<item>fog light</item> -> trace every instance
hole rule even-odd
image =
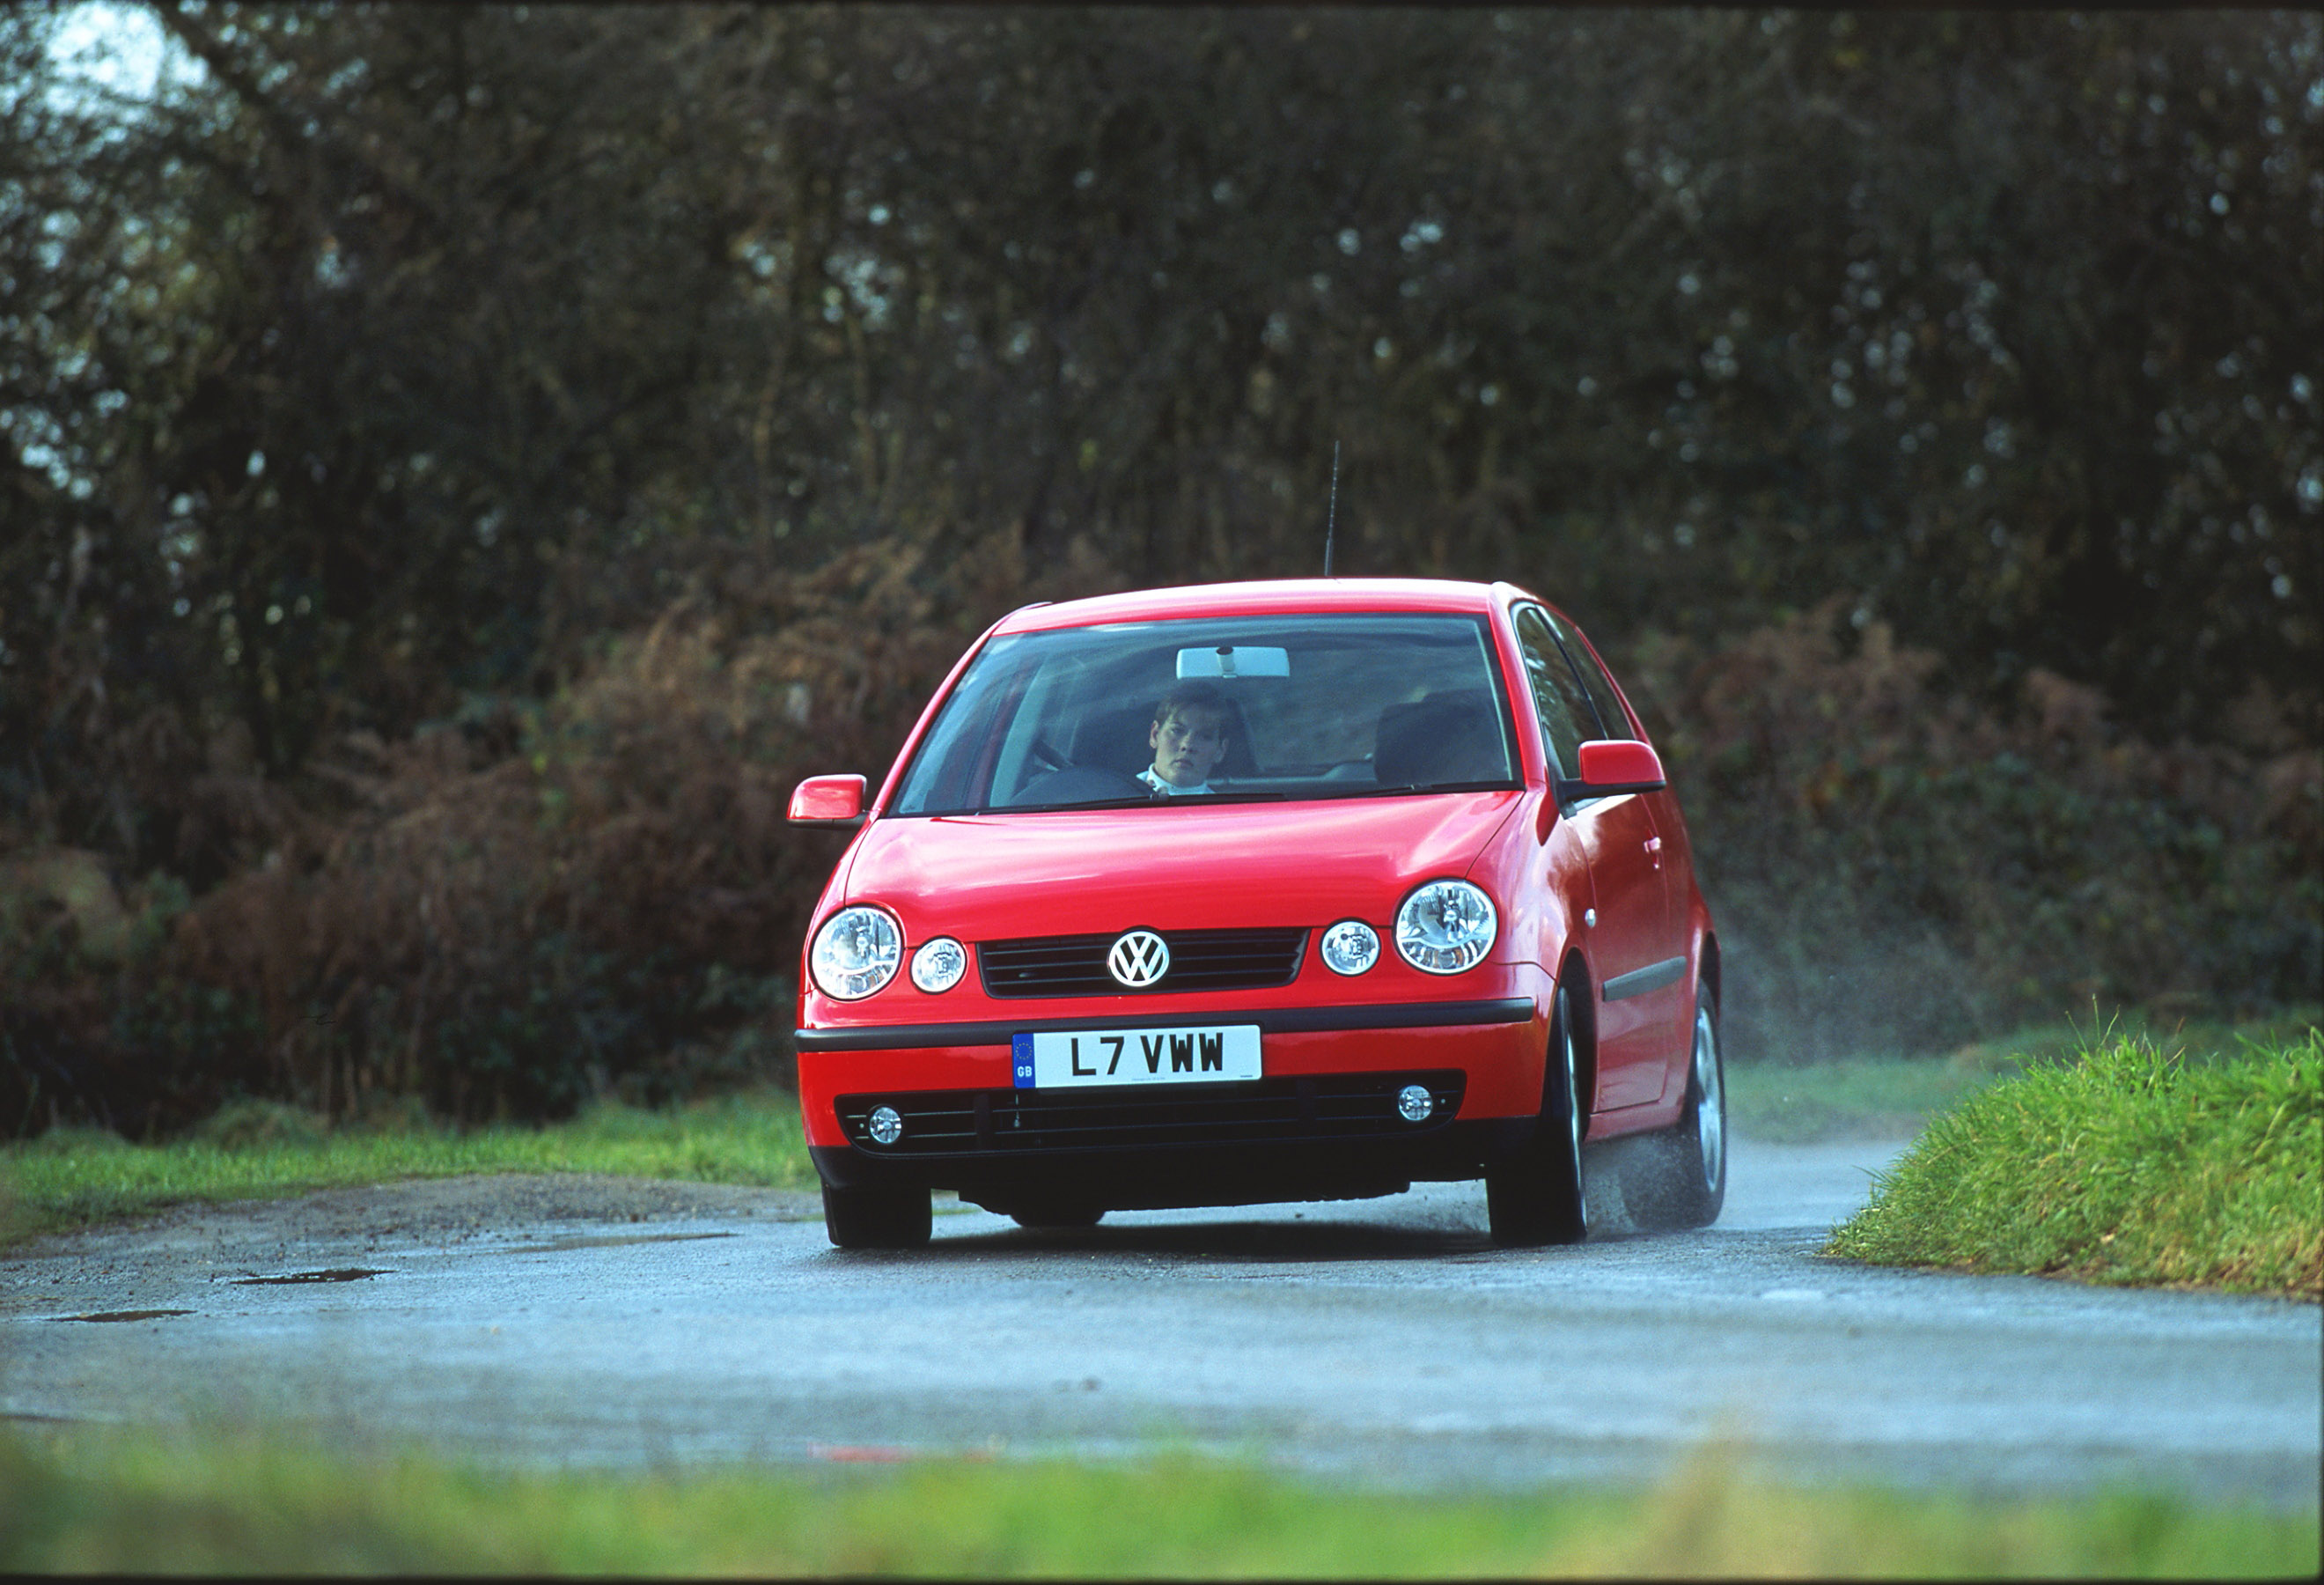
[[[961,943],[950,937],[937,937],[923,944],[911,957],[910,973],[913,982],[923,993],[938,994],[949,989],[962,978],[967,966],[967,954]]]
[[[1377,932],[1361,921],[1345,920],[1330,926],[1322,938],[1320,951],[1323,963],[1336,973],[1351,977],[1367,971],[1379,960],[1380,942]]]
[[[1397,1096],[1397,1108],[1400,1116],[1408,1123],[1417,1124],[1425,1121],[1432,1114],[1434,1104],[1429,1089],[1420,1085],[1414,1084],[1404,1087]]]
[[[867,1119],[868,1130],[874,1142],[883,1146],[894,1145],[900,1137],[904,1130],[903,1118],[894,1108],[883,1105],[873,1109]],[[1425,1106],[1425,1092],[1422,1091]]]

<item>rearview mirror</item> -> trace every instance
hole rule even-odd
[[[1177,652],[1176,671],[1178,678],[1288,677],[1289,673],[1287,650],[1278,646],[1222,645],[1214,647],[1184,648]]]
[[[806,824],[859,824],[863,820],[866,778],[860,774],[830,774],[806,778],[796,787],[790,801],[788,818],[791,822]]]
[[[1579,775],[1572,780],[1559,779],[1555,784],[1556,796],[1562,804],[1582,799],[1663,791],[1668,783],[1655,750],[1646,743],[1632,740],[1593,740],[1581,744],[1577,755]]]

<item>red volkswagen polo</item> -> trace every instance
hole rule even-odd
[[[1717,1217],[1725,1186],[1718,950],[1678,806],[1637,717],[1580,631],[1562,613],[1512,585],[1342,579],[1189,587],[1024,607],[994,625],[954,668],[868,809],[861,775],[811,777],[793,794],[792,820],[862,826],[814,911],[796,1030],[802,1109],[832,1241],[842,1247],[911,1247],[930,1237],[930,1189],[944,1188],[1028,1226],[1090,1226],[1111,1210],[1380,1196],[1423,1180],[1485,1180],[1493,1237],[1507,1246],[1578,1241],[1586,1235],[1582,1143],[1628,1135],[1621,1189],[1632,1215],[1652,1226],[1699,1226]]]

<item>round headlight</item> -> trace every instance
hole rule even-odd
[[[937,937],[924,943],[912,955],[910,974],[913,982],[921,991],[932,994],[946,991],[960,981],[966,969],[968,959],[966,950],[959,941],[948,937]]]
[[[902,961],[901,933],[894,919],[878,907],[853,906],[835,913],[816,932],[809,956],[809,968],[816,984],[825,994],[842,1000],[857,1000],[877,992],[891,979]]]
[[[1372,967],[1379,957],[1380,946],[1378,933],[1362,921],[1346,920],[1332,925],[1323,935],[1319,951],[1324,964],[1334,972],[1348,976],[1360,975]]]
[[[1398,910],[1394,931],[1399,954],[1415,968],[1434,974],[1454,974],[1472,967],[1485,957],[1496,939],[1498,925],[1496,908],[1482,890],[1464,881],[1446,879],[1431,882],[1412,892]]]

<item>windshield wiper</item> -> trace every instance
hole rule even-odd
[[[1288,795],[1277,791],[1253,791],[1239,792],[1217,792],[1199,795],[1130,797],[1058,802],[996,804],[978,812],[993,813],[1045,812],[1170,805],[1201,806],[1256,802],[1281,802]]]
[[[1500,791],[1514,790],[1515,783],[1506,778],[1447,781],[1425,783],[1411,783],[1375,787],[1365,790],[1364,795],[1377,795],[1425,792]]]
[[[1057,802],[991,804],[979,810],[978,813],[1050,812],[1055,811],[1139,807],[1160,801],[1150,796],[1139,796],[1095,800],[1079,800]]]

